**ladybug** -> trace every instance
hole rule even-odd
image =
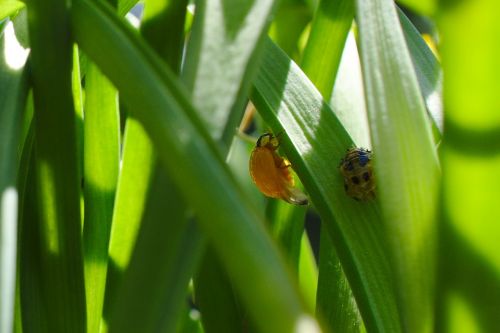
[[[249,168],[250,174],[255,184],[264,195],[272,198],[276,198],[284,200],[289,203],[297,205],[304,205],[308,204],[308,200],[305,194],[300,191],[295,185],[290,162],[286,159],[280,156],[277,152],[280,143],[277,137],[269,133],[264,133],[257,141],[256,145],[251,154],[249,164]]]
[[[344,179],[344,189],[349,196],[359,201],[366,201],[375,198],[375,181],[372,166],[372,153],[370,150],[362,148],[350,148],[342,159],[339,166],[340,171]]]

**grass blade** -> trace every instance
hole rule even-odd
[[[19,275],[18,282],[20,286],[19,298],[20,296],[20,310],[16,319],[21,319],[22,322],[16,324],[16,328],[21,328],[23,332],[30,332],[35,331],[48,332],[50,324],[48,323],[49,319],[45,305],[43,290],[43,285],[41,277],[43,273],[41,264],[40,241],[40,230],[39,211],[37,206],[36,191],[36,178],[34,155],[32,147],[34,145],[34,141],[32,145],[27,145],[23,152],[23,157],[26,179],[26,187],[20,188],[21,192],[19,235]]]
[[[23,2],[15,0],[3,0],[0,4],[0,21],[14,14],[25,6]]]
[[[323,234],[328,230],[323,226],[320,239],[319,272],[317,303],[316,313],[323,313],[322,318],[329,324],[333,331],[359,331],[363,326],[349,283],[346,278],[334,247],[330,239]],[[368,128],[361,71],[358,52],[354,36],[351,32],[346,41],[331,100],[332,109],[358,146],[365,147],[371,147]]]
[[[199,308],[201,313],[201,320],[203,324],[204,331],[208,333],[225,332],[236,332],[248,330],[249,323],[242,308],[238,300],[231,280],[221,261],[218,258],[215,248],[208,246],[198,268],[198,272],[194,277],[195,298],[196,304]]]
[[[398,315],[393,290],[390,267],[386,257],[381,217],[377,203],[358,203],[344,194],[342,175],[332,171],[336,166],[336,162],[332,167],[332,161],[340,161],[347,148],[353,145],[352,139],[330,109],[324,102],[320,94],[297,66],[273,44],[268,41],[260,72],[254,83],[254,92],[252,100],[268,125],[277,133],[282,132],[282,147],[310,196],[336,246],[368,330],[400,332]]]
[[[144,182],[149,184],[146,200],[137,200],[134,205],[144,205],[144,210],[141,218],[132,222],[136,225],[140,225],[137,241],[130,243],[131,247],[135,244],[135,248],[122,282],[113,279],[114,284],[121,284],[116,298],[110,324],[110,331],[124,332],[151,331],[175,332],[183,307],[188,283],[203,248],[204,238],[193,221],[187,221],[187,208],[177,190],[157,161],[155,156],[151,156],[145,165],[141,165],[138,177],[133,182]],[[147,40],[175,71],[179,71],[183,47],[184,21],[186,6],[186,1],[151,1],[147,1],[141,31]],[[146,134],[134,119],[128,118],[128,124],[136,126],[137,131],[127,132],[127,139],[132,141],[138,139],[148,146],[147,150],[152,150],[152,143],[146,139]],[[130,227],[118,220],[121,230]],[[163,31],[169,31],[169,38],[165,39]],[[166,224],[165,214],[168,210],[169,220]],[[124,163],[135,163],[128,159],[124,159]],[[153,169],[144,172],[144,167]],[[136,147],[127,145],[125,149]],[[127,157],[132,155],[126,150]],[[124,181],[128,178],[123,173]]]
[[[427,332],[432,330],[434,297],[436,234],[435,213],[439,170],[436,153],[425,108],[411,60],[398,19],[394,3],[389,0],[366,1],[357,0],[357,17],[359,29],[361,56],[366,97],[375,161],[375,172],[377,179],[377,188],[385,220],[384,224],[388,238],[397,291],[399,312],[405,329],[417,332]]]
[[[17,168],[17,147],[20,140],[22,117],[28,93],[28,75],[23,70],[27,55],[21,56],[15,53],[20,47],[14,43],[15,39],[14,32],[11,24],[6,30],[0,33],[0,268],[1,272],[0,283],[0,332],[11,332],[13,327],[16,278],[16,264],[18,217],[18,192],[16,184]],[[23,58],[18,66],[12,68],[12,56]]]
[[[77,141],[77,147],[78,179],[83,179],[83,172],[84,156],[83,158],[84,150],[83,143],[84,139],[83,118],[83,99],[81,78],[80,63],[80,55],[78,47],[75,44],[73,47],[73,60],[72,81],[72,85],[73,97],[75,108],[76,135]],[[83,222],[83,215],[82,220]]]
[[[182,87],[169,70],[165,68],[154,54],[107,7],[83,0],[73,2],[72,17],[75,37],[79,44],[100,67],[116,86],[134,114],[145,124],[157,149],[164,166],[185,198],[189,200],[199,215],[202,228],[209,236],[233,278],[242,298],[263,332],[289,332],[305,321],[311,321],[304,313],[303,307],[287,273],[283,262],[263,226],[262,218],[247,201],[241,190],[237,186],[212,140],[203,128]],[[247,289],[248,279],[254,281],[254,288]],[[268,293],[269,287],[274,290],[273,296]],[[128,80],[129,75],[133,75],[134,80]],[[118,57],[122,57],[120,62],[114,61]]]
[[[268,19],[274,9],[274,1],[241,1],[237,3],[231,0],[216,1],[210,0],[198,1],[186,57],[186,63],[183,69],[183,78],[192,93],[193,104],[200,110],[200,115],[214,140],[219,141],[223,147],[223,152],[227,152],[234,136],[236,126],[244,109],[251,80],[257,69],[256,65],[261,52],[262,40],[269,24]],[[217,257],[213,247],[208,247],[195,281],[196,298],[199,303],[206,332],[241,331],[243,326],[248,326],[241,309],[237,309],[239,301],[230,286],[234,283],[226,273],[226,269]],[[216,298],[212,297],[215,293],[220,295]]]
[[[268,202],[266,210],[266,214],[270,222],[270,226],[273,236],[278,240],[286,254],[289,261],[289,265],[294,273],[298,274],[298,269],[301,246],[301,241],[304,229],[304,224],[306,212],[305,207],[297,207],[277,200],[273,200]]]
[[[85,332],[85,294],[83,280],[83,269],[81,249],[79,187],[76,150],[75,119],[71,83],[72,46],[69,39],[69,14],[64,1],[52,0],[43,2],[35,1],[28,1],[28,13],[34,93],[36,129],[35,149],[40,215],[42,281],[44,297],[44,306],[47,313],[50,332]],[[57,49],[57,53],[52,52]]]
[[[25,109],[24,118],[22,122],[22,134],[18,150],[18,170],[17,181],[19,192],[18,219],[18,227],[17,270],[16,293],[14,332],[18,333],[23,333],[23,320],[26,315],[23,311],[23,305],[28,305],[31,303],[22,304],[21,298],[24,291],[22,284],[26,274],[23,275],[23,268],[30,265],[25,265],[25,260],[29,262],[29,257],[38,257],[38,247],[33,244],[35,242],[24,244],[23,239],[24,235],[23,230],[26,221],[25,216],[31,214],[37,215],[35,205],[26,204],[29,198],[27,191],[32,189],[27,189],[27,181],[29,176],[34,173],[31,161],[34,139],[34,124],[33,117],[34,109],[32,93],[29,93]],[[26,256],[24,250],[30,247],[34,248],[35,256]],[[31,297],[27,299],[31,300],[36,304],[43,304],[39,299],[35,300]],[[39,274],[27,274],[30,278],[35,275],[39,277]],[[36,238],[35,229],[31,237]],[[33,192],[30,197],[34,197]]]
[[[273,18],[268,35],[280,48],[294,59],[299,57],[303,47],[301,38],[312,18],[313,6],[305,1],[288,0],[279,1],[279,6]]]
[[[331,105],[335,106],[336,115],[359,145],[366,146],[366,119],[364,107],[342,106],[343,100],[349,102],[362,100],[354,93],[361,91],[350,81],[361,81],[357,64],[359,57],[352,38],[346,42],[352,23],[354,15],[354,0],[341,0],[339,1],[322,1],[317,9],[308,41],[304,54],[301,67],[315,85],[325,100],[331,100]],[[327,230],[324,226],[321,230],[320,247],[318,289],[316,297],[316,312],[333,332],[358,332],[362,322],[348,282],[331,241],[325,234]]]
[[[151,183],[151,178],[154,171],[154,154],[152,144],[143,127],[136,119],[129,117],[126,123],[123,138],[122,166],[120,170],[116,194],[109,245],[109,253],[105,299],[103,315],[104,319],[101,323],[101,332],[108,332],[107,325],[111,319],[111,314],[122,283],[125,272],[130,262],[131,258],[141,226],[142,217],[145,213],[148,190]]]
[[[331,96],[338,68],[340,64],[345,42],[353,20],[354,14],[354,0],[322,0],[319,5],[312,24],[311,31],[303,56],[301,67],[318,89],[325,100],[329,100]]]
[[[123,273],[127,266],[132,252],[140,225],[139,221],[144,212],[144,202],[138,202],[139,198],[146,198],[149,184],[150,174],[154,170],[149,166],[152,162],[153,153],[150,141],[141,124],[136,120],[128,118],[125,129],[123,147],[123,165],[121,169],[115,202],[112,233],[110,239],[110,258],[115,268]],[[129,194],[134,192],[136,196]]]
[[[93,63],[89,63],[87,67],[85,93],[84,150],[84,197],[85,201],[83,239],[84,243],[84,254],[87,313],[87,331],[96,333],[99,329],[104,299],[108,254],[108,247],[119,167],[120,151],[120,143],[118,101],[117,91]]]
[[[299,261],[299,283],[305,299],[306,304],[312,309],[316,307],[316,298],[318,286],[318,269],[312,247],[306,232],[302,233],[301,247]]]
[[[412,60],[423,97],[428,110],[434,122],[434,124],[442,133],[443,127],[442,85],[442,72],[440,64],[420,34],[403,12],[398,7],[398,13],[405,38]]]
[[[204,244],[202,235],[194,221],[186,221],[185,211],[186,207],[180,196],[173,190],[165,197],[164,188],[172,188],[172,184],[165,177],[163,169],[157,168],[158,176],[154,176],[155,181],[151,186],[144,215],[141,221],[141,227],[130,262],[115,300],[113,311],[109,325],[109,332],[174,332],[180,320],[181,311],[185,303],[187,285]],[[168,221],[159,217],[157,212],[165,212],[165,201],[174,209],[168,209]],[[160,228],[159,223],[169,226]]]
[[[322,230],[321,234],[319,260],[320,273],[318,279],[317,304],[316,312],[318,317],[322,320],[331,328],[332,332],[360,332],[363,326],[357,305],[352,293],[351,289],[331,240],[325,230]]]
[[[184,80],[192,94],[193,103],[201,111],[200,115],[207,125],[212,136],[216,140],[221,140],[227,147],[231,143],[238,123],[243,112],[252,78],[256,74],[258,57],[262,49],[262,42],[269,23],[268,19],[274,10],[275,1],[260,0],[235,2],[231,0],[216,1],[212,0],[202,0],[198,1],[192,29],[192,36],[188,46],[186,62],[183,71]],[[212,79],[217,76],[217,80]]]
[[[500,2],[490,1],[443,3],[438,23],[442,33],[442,60],[444,75],[444,95],[445,115],[443,144],[441,150],[443,173],[442,209],[443,215],[440,262],[442,266],[439,290],[442,308],[438,330],[444,332],[468,331],[473,332],[490,332],[498,329],[497,314],[500,307],[500,257],[498,247],[499,224],[500,216],[497,206],[500,195],[500,178],[497,171],[500,166],[499,151],[500,133],[498,129],[500,124],[498,91],[500,70],[500,48],[498,41],[500,26],[496,13],[500,10]]]

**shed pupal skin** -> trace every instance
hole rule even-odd
[[[306,205],[308,202],[306,195],[296,188],[293,176],[290,162],[286,159],[280,156],[277,152],[279,146],[279,142],[278,138],[269,133],[264,133],[258,140],[256,146],[251,154],[249,166],[251,176],[254,182],[261,192],[265,195],[272,198],[282,199],[289,203],[297,205]]]

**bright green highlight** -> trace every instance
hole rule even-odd
[[[0,3],[0,21],[7,17],[12,16],[10,15],[14,14],[25,6],[23,2],[15,0],[2,0]]]
[[[445,300],[448,311],[447,315],[450,319],[451,324],[449,328],[449,332],[464,333],[479,333],[484,332],[481,328],[477,323],[477,319],[474,315],[472,310],[467,302],[461,295],[453,293],[447,296],[449,297]]]
[[[497,130],[500,125],[500,100],[498,96],[498,79],[500,75],[500,44],[497,39],[500,34],[500,26],[497,14],[500,10],[500,2],[493,0],[477,0],[475,1],[461,1],[454,5],[450,5],[440,21],[443,36],[451,36],[443,40],[442,50],[443,56],[443,66],[447,82],[445,102],[449,111],[448,120],[456,125],[479,131]]]
[[[489,265],[496,270],[496,272],[500,277],[500,251],[498,251],[498,235],[500,235],[500,224],[498,223],[500,216],[492,207],[496,207],[498,203],[500,184],[500,177],[496,177],[500,166],[500,153],[491,156],[467,156],[450,149],[446,149],[443,155],[443,162],[449,167],[444,177],[445,190],[446,196],[444,202],[445,207],[454,207],[454,209],[448,209],[448,215],[456,229],[468,243],[473,244],[476,251],[487,260]]]

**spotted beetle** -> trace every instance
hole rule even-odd
[[[344,189],[349,196],[359,201],[366,201],[375,198],[375,181],[372,166],[372,153],[370,150],[363,148],[350,148],[342,159],[339,166],[340,171],[344,179]]]

